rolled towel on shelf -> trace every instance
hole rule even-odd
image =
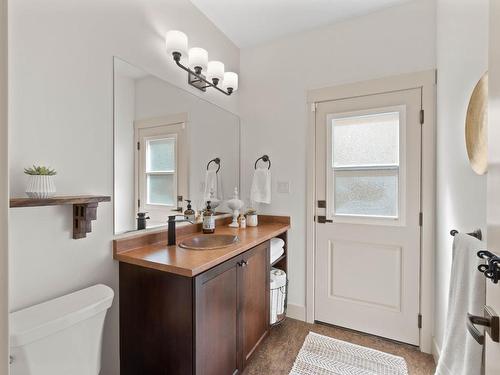
[[[272,238],[270,244],[270,261],[271,265],[273,263],[280,257],[284,254],[284,249],[285,243],[283,239],[279,238]]]
[[[276,248],[283,248],[285,244],[284,240],[280,238],[276,237],[271,239],[271,249]]]
[[[270,261],[271,264],[275,262],[278,259],[284,254],[284,248],[280,248],[282,249],[278,249],[275,251],[271,250]]]

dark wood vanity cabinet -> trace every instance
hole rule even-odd
[[[269,329],[269,240],[195,277],[186,277],[120,262],[120,351],[122,375],[142,374],[203,375],[231,375],[241,373],[246,363]]]

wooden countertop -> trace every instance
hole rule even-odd
[[[126,247],[120,245],[120,241],[131,241],[129,240],[114,240],[114,259],[123,262],[137,265],[184,276],[192,277],[244,252],[255,246],[287,231],[290,227],[290,217],[269,216],[265,217],[259,217],[259,225],[255,227],[248,227],[244,229],[231,228],[224,224],[216,227],[216,234],[227,234],[238,235],[240,242],[225,248],[210,250],[191,250],[182,248],[178,246],[167,246],[163,232],[161,242],[151,243],[141,246],[140,241],[141,237],[135,237],[134,242],[138,247],[122,250]],[[188,237],[201,234],[199,232],[184,234],[178,230],[177,243]]]

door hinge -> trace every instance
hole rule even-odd
[[[422,314],[418,314],[418,328],[421,329],[422,327]]]
[[[318,217],[317,215],[317,222],[320,223],[332,223],[333,221],[329,219],[326,218],[326,216],[319,215]]]
[[[438,80],[438,71],[436,68],[435,73],[435,83],[437,86]]]
[[[425,117],[424,110],[425,109],[421,109],[420,112],[420,123],[421,125],[424,124]]]
[[[137,142],[137,150],[140,150],[140,142]]]
[[[140,199],[138,199],[137,203],[138,205],[139,210],[141,206],[140,204],[140,202],[141,204]]]
[[[419,226],[422,227],[423,225],[423,214],[421,211],[419,214]]]

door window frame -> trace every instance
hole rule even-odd
[[[165,224],[169,216],[176,213],[172,210],[177,208],[177,196],[188,197],[189,175],[189,154],[187,138],[188,113],[179,113],[151,119],[137,120],[134,123],[134,136],[135,144],[140,146],[135,148],[135,171],[134,175],[136,212],[144,211],[149,213],[151,218],[148,227],[152,227]],[[176,189],[174,205],[148,204],[147,200],[146,183],[146,144],[147,140],[165,138],[171,136],[175,136],[176,140],[176,177],[175,179]],[[145,135],[141,135],[144,131]]]
[[[327,136],[326,159],[326,217],[336,223],[362,224],[377,225],[404,226],[406,215],[406,117],[406,105],[397,105],[352,111],[335,113],[328,115],[325,123]],[[399,114],[399,129],[398,133],[399,141],[399,156],[398,166],[390,165],[357,166],[349,167],[334,167],[330,165],[333,152],[332,121],[336,119],[369,115],[373,115],[398,112]],[[398,211],[396,217],[372,215],[352,214],[335,214],[334,182],[336,171],[366,171],[371,170],[382,171],[393,170],[398,169],[398,203]]]

